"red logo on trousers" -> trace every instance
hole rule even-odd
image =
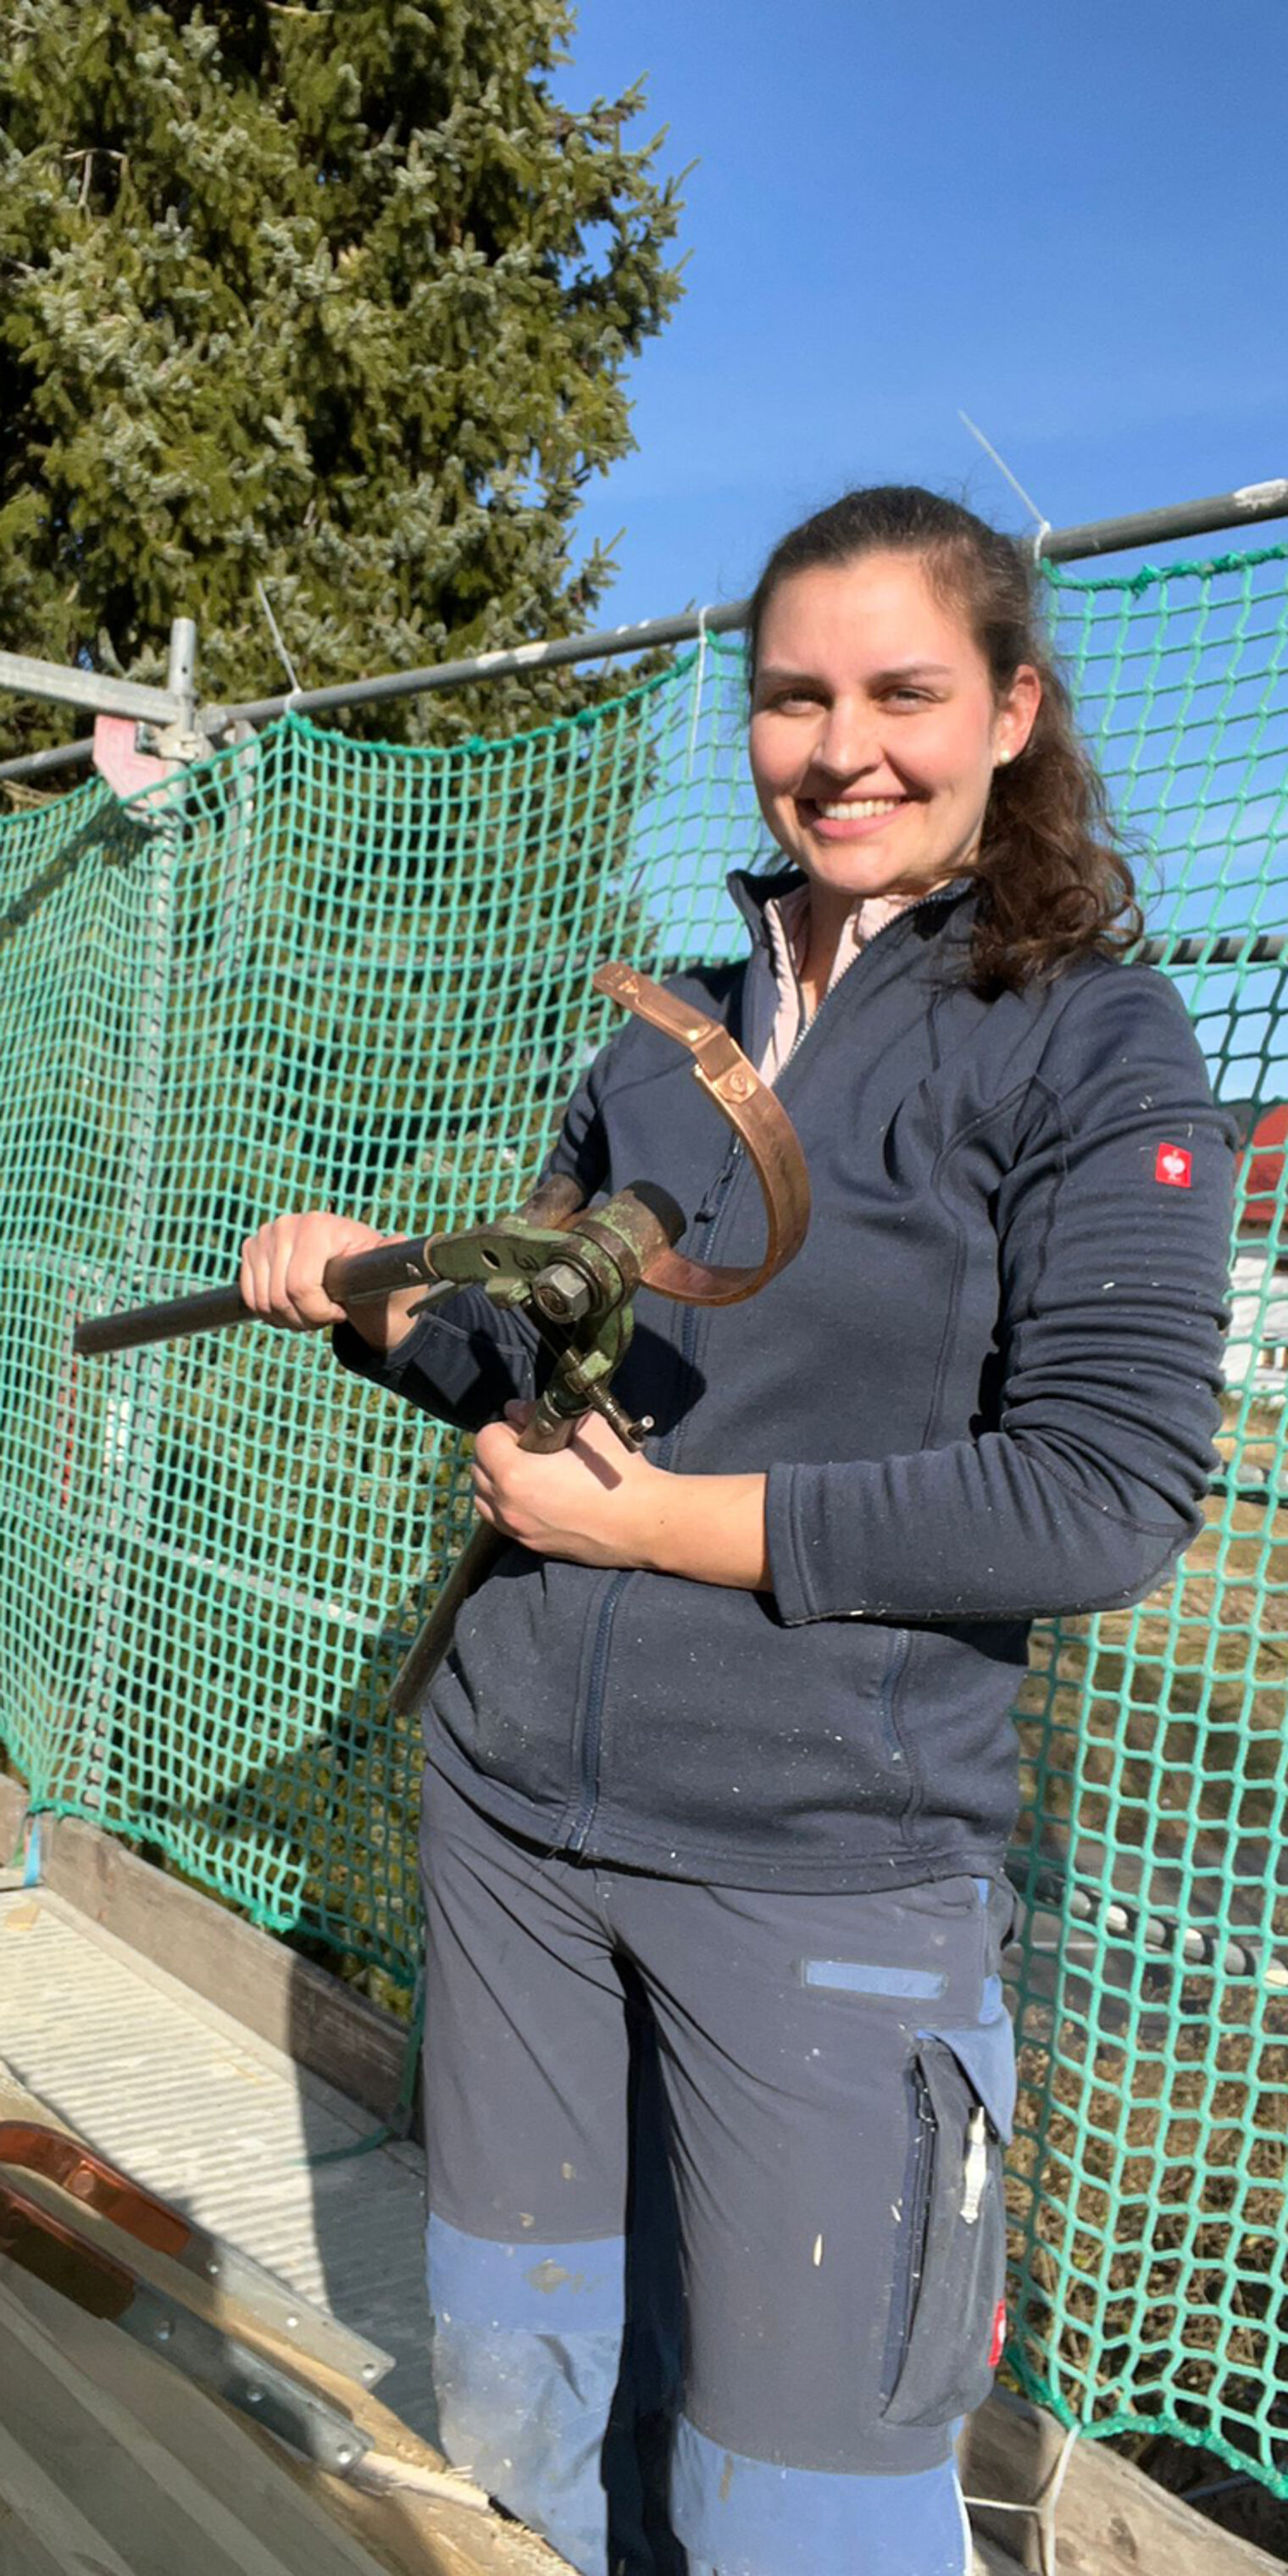
[[[1189,1152],[1165,1141],[1159,1145],[1156,1152],[1154,1175],[1157,1182],[1176,1187],[1189,1188],[1191,1184],[1192,1157]]]

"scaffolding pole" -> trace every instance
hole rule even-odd
[[[553,668],[677,645],[744,627],[751,601],[744,598],[708,609],[587,632],[308,691],[285,693],[197,710],[199,730],[214,742],[235,722],[264,724],[287,710],[317,716]],[[1044,562],[1077,561],[1201,534],[1239,528],[1288,515],[1287,476],[1159,509],[1042,533],[1035,551]],[[178,709],[169,694],[13,655],[0,654],[0,688],[106,712],[137,713],[143,723],[171,725]],[[60,768],[89,765],[93,738],[83,738],[65,746],[0,763],[0,779],[30,780]]]

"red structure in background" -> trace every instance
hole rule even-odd
[[[1266,1232],[1274,1225],[1277,1205],[1281,1207],[1285,1161],[1288,1156],[1288,1102],[1281,1102],[1262,1112],[1252,1128],[1239,1163],[1246,1194],[1239,1220],[1239,1232]]]

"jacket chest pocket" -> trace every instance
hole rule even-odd
[[[971,2051],[970,2074],[948,2038],[924,2033],[917,2038],[909,2074],[910,2131],[885,2358],[883,2417],[893,2424],[939,2426],[975,2409],[989,2393],[1000,2348],[1005,2282],[1006,2235],[1002,2134],[975,2080],[994,2031],[999,2062],[996,2089],[986,2073],[982,2079],[998,2112],[1006,2097],[1005,2058],[1012,2046],[1008,2022],[961,2034]]]

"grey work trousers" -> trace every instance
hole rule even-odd
[[[1012,1904],[1006,1886],[964,1876],[875,1893],[769,1893],[687,1882],[541,1852],[483,1817],[432,1768],[427,1775],[422,1847],[428,1927],[426,2093],[433,2374],[445,2450],[586,2576],[960,2576],[970,2552],[951,2448],[956,2421],[985,2396],[1000,2343],[1004,2240],[1000,2150],[1014,2110],[1014,2055],[998,1965]]]

